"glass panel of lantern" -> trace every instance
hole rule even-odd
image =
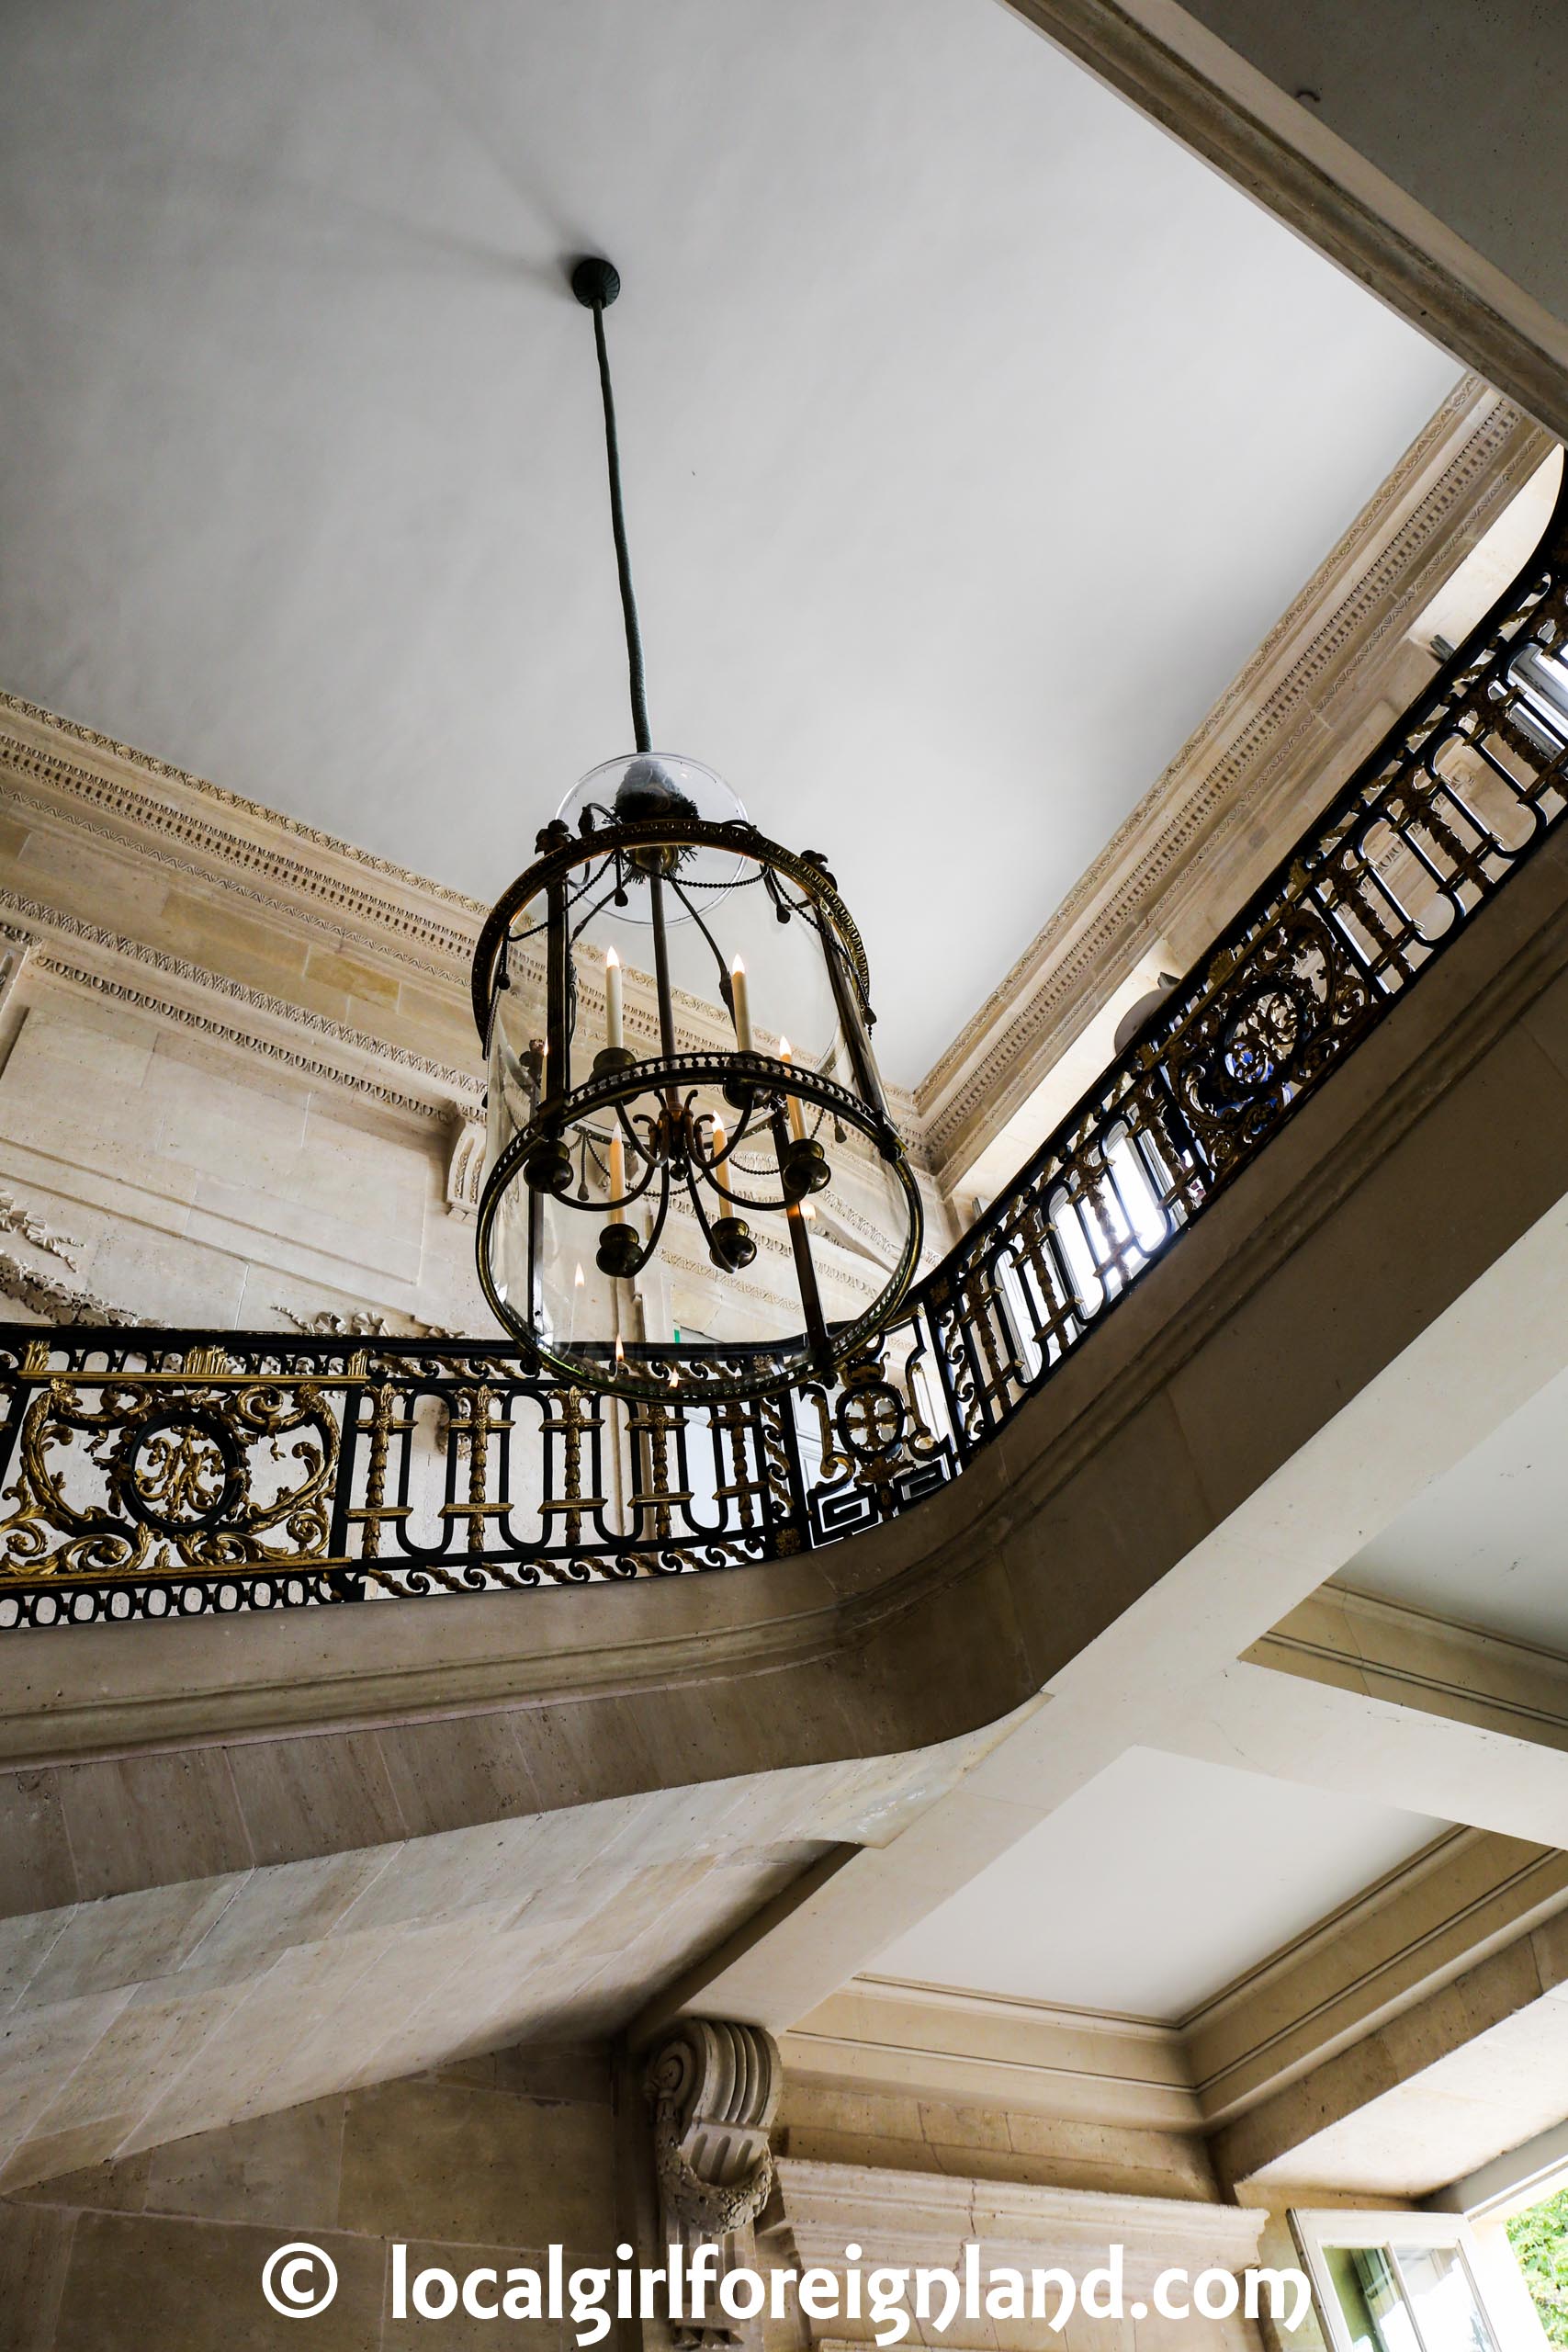
[[[490,1035],[489,1152],[480,1255],[497,1312],[562,1374],[590,1385],[756,1394],[840,1361],[884,1318],[912,1271],[920,1236],[919,1197],[883,1100],[869,1039],[863,949],[823,863],[780,851],[750,828],[723,782],[691,761],[647,757],[615,761],[585,777],[541,842],[545,854],[514,892]],[[635,812],[662,793],[679,813],[641,823]]]

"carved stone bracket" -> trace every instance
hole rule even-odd
[[[467,1113],[461,1104],[453,1104],[451,1114],[451,1139],[446,1166],[446,1205],[448,1213],[468,1219],[476,1216],[480,1196],[487,1134],[482,1123]]]
[[[717,2248],[717,2276],[747,2260],[750,2228],[772,2191],[774,2175],[769,2136],[781,2092],[781,2061],[774,2041],[760,2028],[720,2020],[683,2019],[656,2052],[647,2070],[646,2089],[652,2111],[662,2245],[678,2245],[686,2263],[704,2244]],[[673,2341],[679,2352],[712,2352],[739,2343],[742,2327],[716,2308],[716,2279],[705,2319],[672,2322]]]

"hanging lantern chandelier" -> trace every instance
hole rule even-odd
[[[592,770],[536,838],[537,861],[506,891],[485,923],[474,962],[473,1003],[488,1062],[488,1148],[477,1240],[479,1280],[502,1324],[563,1380],[629,1397],[751,1396],[834,1374],[886,1325],[905,1291],[919,1251],[920,1198],[876,1074],[865,953],[821,854],[789,852],[760,834],[726,783],[694,760],[652,751],[637,611],[630,575],[604,314],[621,288],[611,264],[587,258],[572,271],[571,289],[593,318],[605,429],[612,520],[627,646],[635,752]]]

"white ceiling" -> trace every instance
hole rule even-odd
[[[968,1015],[1229,680],[1453,381],[1455,366],[990,0],[61,0],[7,10],[0,32],[2,681],[51,706],[486,898],[525,860],[534,830],[581,771],[627,743],[588,321],[561,289],[562,254],[609,249],[628,288],[611,321],[658,740],[724,770],[766,830],[830,853],[871,945],[890,1074],[913,1081]]]
[[[1559,1375],[1472,1451],[1432,1483],[1337,1573],[1337,1581],[1478,1627],[1568,1653],[1568,1577],[1563,1532],[1568,1526],[1568,1372]]]
[[[875,1973],[996,1995],[1152,2018],[1178,2020],[1441,1833],[1444,1823],[1380,1804],[1332,1795],[1227,1767],[1134,1747],[874,1961]]]

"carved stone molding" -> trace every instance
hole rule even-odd
[[[137,832],[152,831],[178,842],[209,865],[225,865],[276,881],[288,891],[331,905],[338,922],[348,912],[467,961],[487,910],[481,902],[294,819],[245,798],[20,697],[0,692],[0,762],[15,772],[59,787],[85,806],[123,821]],[[64,759],[52,744],[58,737],[82,746],[94,762],[89,765]],[[279,846],[279,838],[317,855],[292,854]],[[371,876],[392,890],[371,887]]]
[[[750,2228],[769,2198],[774,2178],[770,2136],[783,2083],[780,2057],[773,2038],[758,2027],[721,2020],[683,2019],[652,2054],[644,2082],[651,2108],[662,2246],[679,2245],[687,2262],[700,2245],[717,2248],[719,2276],[748,2259]],[[679,2352],[736,2345],[741,2327],[718,2311],[710,2292],[705,2320],[672,2320],[672,2335]]]
[[[303,1316],[285,1306],[276,1310],[288,1326],[308,1336],[328,1338],[365,1337],[450,1339],[457,1336],[439,1327],[408,1316],[398,1316],[369,1309],[350,1310],[321,1309]]]
[[[0,1231],[17,1234],[49,1255],[58,1258],[73,1272],[76,1271],[80,1250],[85,1246],[80,1239],[57,1232],[8,1193],[0,1193]]]
[[[1219,865],[1256,865],[1250,879],[1236,876],[1235,902],[1272,862],[1268,838],[1279,818],[1300,829],[1303,791],[1325,797],[1339,776],[1323,717],[1332,698],[1341,735],[1354,723],[1347,701],[1551,449],[1548,436],[1487,386],[1470,377],[1459,385],[1230,688],[917,1090],[928,1157],[950,1189],[1010,1119],[1146,946],[1175,929]]]
[[[24,1264],[13,1251],[0,1250],[0,1297],[34,1312],[53,1325],[141,1328],[146,1320],[47,1272]]]
[[[483,1124],[460,1106],[454,1106],[451,1117],[451,1141],[447,1158],[445,1197],[447,1212],[467,1220],[475,1217],[479,1204],[486,1144],[486,1132]]]
[[[31,1265],[11,1250],[0,1249],[0,1299],[17,1305],[56,1324],[137,1327],[143,1319],[111,1304],[74,1281],[67,1281],[49,1268]],[[45,1256],[59,1261],[72,1276],[76,1276],[85,1243],[78,1238],[58,1231],[11,1193],[0,1192],[0,1233],[14,1235]]]
[[[31,933],[0,922],[0,1013],[4,1012],[7,1002],[22,976],[23,970],[33,944]]]
[[[1541,302],[1330,128],[1311,105],[1272,82],[1176,0],[1004,0],[1006,5],[1405,318],[1555,432],[1568,436],[1568,328]]]
[[[39,971],[139,1009],[237,1050],[256,1055],[313,1081],[342,1087],[399,1111],[444,1121],[478,1104],[481,1086],[477,1073],[451,1067],[209,970],[205,967],[0,888],[0,910],[25,918],[34,931],[33,964]],[[347,1049],[348,1058],[333,1062],[303,1048],[302,1039]],[[379,1075],[380,1070],[424,1081],[429,1091],[415,1093]]]
[[[467,976],[486,909],[480,902],[219,786],[15,695],[0,693],[0,777],[10,807],[67,851],[72,841],[84,841],[138,867],[154,867],[177,886],[319,943],[330,955],[343,948],[467,1009]],[[922,1157],[920,1121],[912,1091],[889,1086],[889,1103],[916,1160]],[[651,1039],[658,1033],[651,996],[646,1009],[627,1002],[627,1024]],[[449,1090],[471,1114],[478,1084],[464,1071]],[[395,1063],[405,1057],[354,1032],[355,1042]],[[405,1107],[405,1092],[393,1087],[381,1097],[395,1108]],[[306,1023],[327,1035],[342,1025],[306,1016]],[[448,1204],[462,1215],[467,1204],[459,1197]],[[678,1004],[699,1010],[677,992]]]

